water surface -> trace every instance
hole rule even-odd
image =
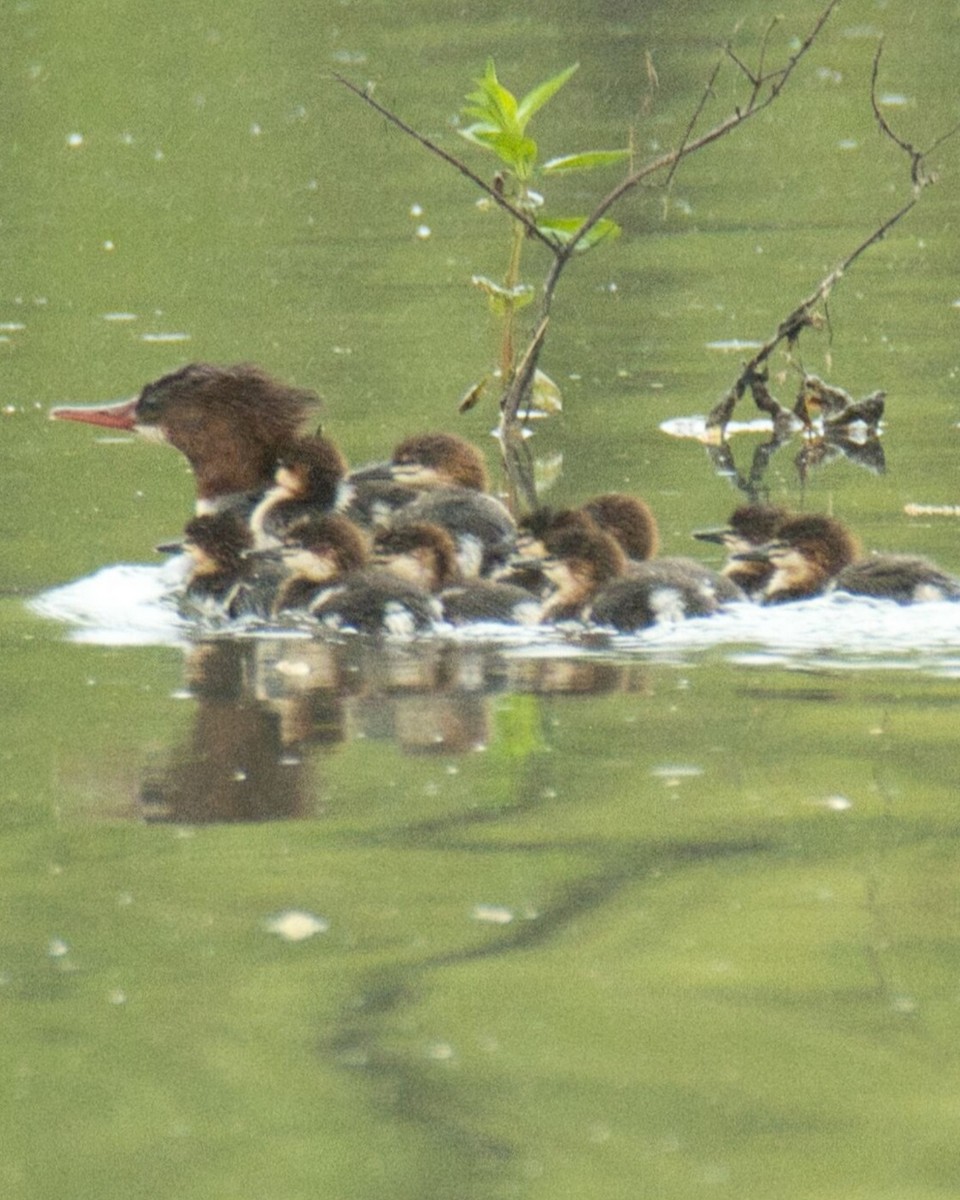
[[[446,146],[461,149],[450,122],[489,55],[518,92],[577,60],[581,70],[541,117],[546,154],[634,143],[641,158],[680,139],[724,38],[754,56],[769,18],[766,4],[487,5],[481,15],[445,4],[112,4],[15,5],[5,13],[2,277],[4,520],[0,565],[5,711],[2,945],[4,1195],[241,1197],[748,1196],[955,1196],[957,1188],[957,728],[960,621],[949,604],[922,610],[830,600],[617,640],[573,634],[444,638],[374,647],[357,639],[203,637],[158,604],[156,543],[178,533],[193,501],[190,477],[175,452],[46,420],[51,404],[121,397],[187,360],[251,361],[324,395],[324,426],[358,464],[419,427],[456,428],[495,452],[492,404],[458,417],[458,397],[494,363],[496,332],[468,278],[503,271],[502,228],[458,175],[426,156],[329,79],[344,71]],[[689,530],[722,521],[740,497],[727,460],[662,425],[704,415],[730,386],[744,356],[911,192],[905,158],[877,134],[869,102],[870,62],[883,33],[882,109],[907,140],[924,147],[960,119],[953,61],[959,18],[945,7],[845,0],[779,104],[680,170],[669,193],[639,192],[618,208],[622,238],[572,266],[558,297],[544,365],[564,391],[563,416],[539,423],[532,444],[559,504],[620,487],[642,492],[659,514],[665,553],[705,553]],[[941,182],[833,291],[828,330],[801,339],[801,365],[853,393],[888,392],[879,458],[839,454],[816,465],[797,437],[772,455],[764,482],[773,501],[842,516],[872,549],[918,550],[960,571],[955,518],[904,509],[957,504],[957,145],[948,141],[929,158]],[[583,211],[602,184],[584,175],[547,193],[558,210]],[[767,55],[810,26],[818,6],[795,4]],[[732,436],[733,467],[745,477],[765,432]],[[797,363],[774,359],[770,390],[792,405]],[[705,118],[736,102],[732,75],[722,76]],[[531,282],[546,265],[530,247]],[[651,97],[646,51],[660,78]]]

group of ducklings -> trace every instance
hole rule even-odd
[[[960,598],[960,581],[923,558],[900,555],[862,556],[853,534],[836,518],[756,504],[737,507],[726,527],[694,535],[725,547],[728,559],[718,572],[691,558],[659,557],[655,515],[641,498],[620,493],[598,496],[575,508],[534,510],[517,520],[490,491],[484,458],[465,438],[446,433],[418,434],[399,442],[388,461],[352,471],[330,437],[302,432],[312,395],[280,384],[255,367],[192,364],[146,386],[137,398],[116,406],[55,409],[53,416],[135,431],[176,446],[191,464],[197,488],[196,514],[187,522],[182,540],[160,548],[184,550],[192,560],[180,600],[184,612],[220,618],[303,619],[364,632],[411,632],[481,621],[538,624],[572,620],[626,632],[685,617],[708,615],[737,602],[779,603],[837,590],[907,602]]]

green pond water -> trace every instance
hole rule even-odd
[[[497,331],[469,277],[503,273],[507,231],[465,179],[403,137],[330,78],[341,71],[486,176],[494,166],[453,131],[462,98],[489,58],[518,93],[578,60],[581,69],[536,120],[544,155],[632,144],[639,162],[681,141],[725,39],[754,64],[772,11],[760,2],[534,4],[429,2],[23,3],[3,5],[0,340],[2,794],[0,856],[0,1192],[4,1197],[357,1198],[756,1197],[917,1200],[960,1193],[960,750],[960,612],[829,604],[765,623],[617,641],[569,637],[384,644],[271,637],[206,639],[127,628],[40,616],[36,597],[119,563],[155,570],[154,544],[177,534],[192,507],[192,479],[175,451],[46,418],[53,404],[120,398],[186,361],[252,362],[323,395],[323,424],[354,464],[375,458],[415,429],[450,428],[477,440],[497,467],[492,398],[458,416],[459,397],[495,364]],[[571,265],[560,286],[542,365],[563,391],[564,413],[538,423],[530,444],[553,504],[619,488],[643,493],[659,515],[664,553],[711,555],[689,532],[724,520],[741,495],[716,451],[662,426],[706,413],[727,391],[748,351],[911,194],[909,159],[878,132],[869,97],[873,53],[884,37],[876,97],[901,139],[923,150],[960,120],[958,5],[842,0],[776,105],[683,165],[669,190],[639,189],[615,208],[623,236]],[[825,329],[803,333],[796,359],[857,397],[887,391],[883,435],[864,452],[824,456],[796,436],[771,457],[763,487],[775,502],[842,516],[868,548],[919,551],[960,572],[956,516],[908,512],[959,503],[960,138],[939,145],[924,163],[940,180],[833,290]],[[617,174],[561,178],[544,188],[551,211],[584,213]],[[801,0],[769,36],[768,64],[794,52],[820,8]],[[704,127],[746,100],[731,58],[704,103]],[[799,368],[782,354],[771,360],[771,391],[792,406]],[[746,477],[764,432],[731,435],[734,468]],[[525,276],[538,284],[547,259],[529,245]]]

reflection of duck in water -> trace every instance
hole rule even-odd
[[[696,531],[692,534],[696,539],[718,544],[726,549],[728,557],[721,573],[750,598],[760,594],[773,572],[772,564],[762,558],[747,558],[743,556],[773,540],[780,525],[790,515],[786,509],[769,505],[750,504],[740,506],[732,514],[726,527]]]
[[[547,533],[545,540],[547,555],[542,565],[556,592],[543,605],[542,620],[577,618],[626,632],[691,616],[707,615],[718,611],[725,599],[740,595],[725,579],[692,560],[671,558],[631,564],[627,574],[627,560],[619,544],[603,530],[572,524]]]
[[[440,617],[440,606],[424,588],[405,581],[388,571],[368,566],[368,552],[364,536],[345,516],[335,515],[305,518],[290,527],[284,535],[280,553],[288,574],[278,593],[275,612],[302,611],[329,627],[367,633],[409,634],[429,630]]]
[[[960,600],[960,581],[925,558],[910,555],[882,554],[860,558],[857,540],[840,520],[822,515],[806,515],[791,518],[781,524],[773,541],[740,557],[747,559],[757,558],[771,565],[772,573],[763,590],[763,601],[773,603],[805,598],[832,591],[890,599],[902,604],[936,600]]]
[[[805,375],[801,385],[794,411],[808,429],[815,416],[821,416],[824,430],[851,430],[855,425],[865,431],[871,430],[875,433],[884,413],[885,392],[878,391],[858,401],[842,389],[826,383],[815,375]]]
[[[443,433],[422,433],[405,439],[395,447],[390,461],[354,472],[349,477],[355,493],[347,513],[376,511],[379,503],[387,510],[378,513],[377,524],[430,523],[445,527],[455,540],[460,573],[467,578],[485,574],[506,560],[514,546],[516,526],[507,508],[487,491],[489,482],[486,464],[478,449],[460,436]],[[371,504],[364,492],[371,491],[375,502]],[[388,481],[389,493],[383,491],[383,480]]]
[[[278,451],[299,436],[311,406],[318,402],[313,393],[281,384],[253,365],[223,367],[196,362],[146,385],[137,398],[109,406],[65,406],[53,409],[50,416],[134,432],[173,445],[189,460],[195,478],[198,514],[233,506],[247,511],[273,482]]]
[[[378,532],[375,537],[373,549],[375,561],[400,577],[436,595],[441,605],[444,620],[455,625],[482,621],[512,624],[535,624],[539,618],[540,600],[521,587],[486,579],[464,579],[461,574],[452,537],[441,525],[423,522],[403,522]]]

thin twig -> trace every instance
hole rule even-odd
[[[816,306],[827,298],[835,285],[863,253],[876,243],[919,202],[915,195],[909,202],[887,219],[864,240],[837,266],[822,279],[811,294],[798,305],[778,326],[774,335],[763,344],[746,364],[726,396],[714,407],[707,420],[708,427],[724,429],[736,404],[759,373],[760,369],[780,343],[784,341],[795,341],[803,329],[812,324],[812,313]]]
[[[502,193],[476,173],[463,161],[405,122],[396,114],[375,100],[367,89],[361,87],[338,73],[334,73],[332,78],[366,103],[392,124],[419,143],[423,147],[449,164],[468,179],[498,205],[523,225],[530,235],[540,241],[552,251],[556,250],[555,242],[542,231],[528,214],[511,203]]]

